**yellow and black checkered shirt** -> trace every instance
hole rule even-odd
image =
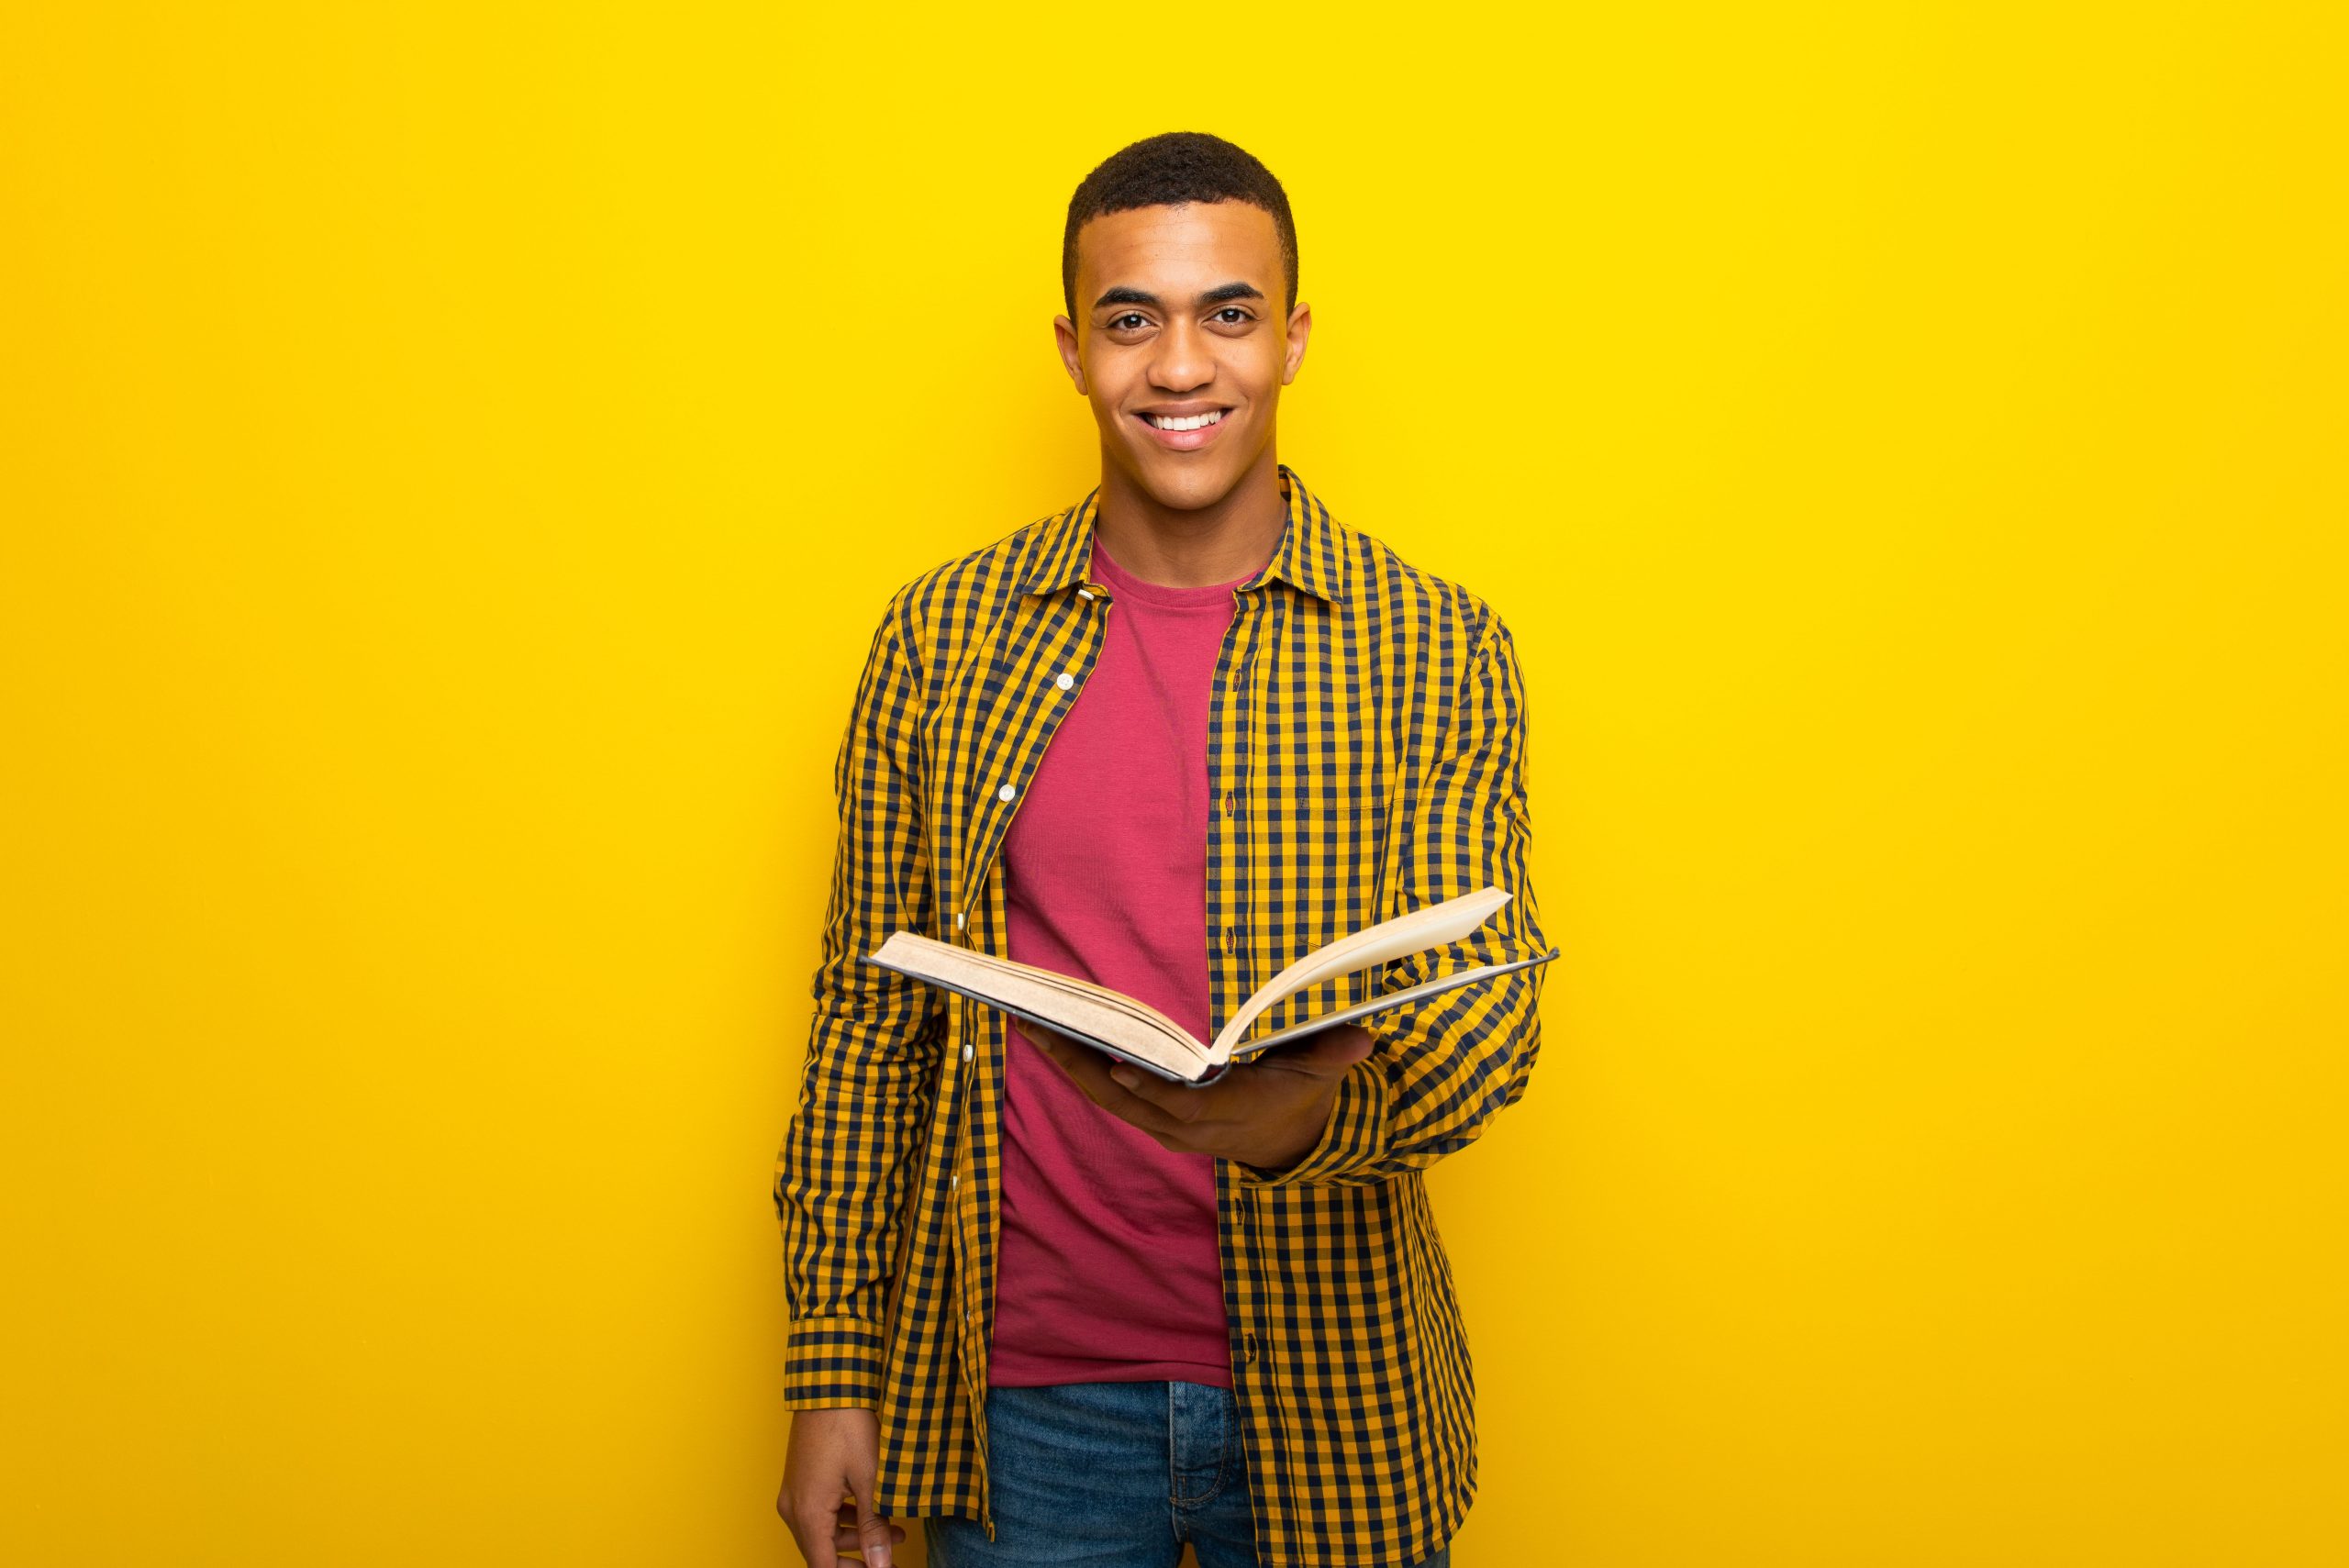
[[[901,1518],[989,1515],[984,1404],[996,1254],[1006,1023],[1001,1014],[860,961],[899,928],[1006,954],[1005,894],[996,864],[1009,820],[1097,657],[1114,597],[1087,573],[1098,495],[924,574],[895,594],[872,642],[834,774],[841,823],[804,1080],[773,1184],[788,1270],[787,1406],[875,1407],[880,1429],[876,1509]],[[1212,786],[1206,883],[1213,1028],[1276,972],[1311,950],[1406,910],[1496,884],[1515,896],[1472,939],[1303,993],[1266,1015],[1270,1029],[1460,968],[1546,953],[1530,880],[1524,700],[1509,632],[1477,595],[1410,567],[1377,540],[1341,526],[1285,467],[1286,529],[1266,567],[1241,587],[1215,678],[1207,763]],[[1298,1163],[1276,1173],[1215,1161],[1229,1342],[1262,1560],[1268,1564],[1408,1565],[1447,1541],[1469,1506],[1475,1480],[1471,1358],[1421,1171],[1471,1141],[1523,1092],[1538,1044],[1539,964],[1367,1019],[1376,1050],[1344,1076],[1325,1134]]]

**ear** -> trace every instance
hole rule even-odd
[[[1282,380],[1284,385],[1291,384],[1300,369],[1311,330],[1311,306],[1301,301],[1290,312],[1286,326],[1287,347]]]
[[[1053,328],[1059,354],[1078,395],[1088,395],[1079,351],[1076,329],[1069,317],[1063,315],[1053,317]]]

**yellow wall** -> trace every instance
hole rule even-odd
[[[1587,19],[1101,7],[1028,19],[847,6],[114,6],[0,7],[0,1016],[7,1279],[0,1559],[30,1564],[778,1563],[780,1260],[766,1184],[795,1085],[829,845],[829,768],[867,633],[889,588],[1085,491],[1093,432],[1051,352],[1062,206],[1091,162],[1141,133],[1210,128],[1262,153],[1295,194],[1317,329],[1282,450],[1349,521],[1490,596],[1514,623],[1531,688],[1540,895],[1556,940],[1544,1056],[1527,1099],[1434,1181],[1480,1368],[1483,1489],[1455,1560],[1476,1565],[2268,1568],[2349,1560],[2343,1047],[2348,1043],[2349,51],[2334,5],[1603,6]]]

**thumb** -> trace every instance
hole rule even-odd
[[[1342,1076],[1353,1064],[1370,1057],[1375,1045],[1371,1036],[1359,1026],[1348,1025],[1324,1030],[1280,1051],[1272,1059],[1280,1065],[1293,1070],[1327,1077]]]
[[[862,1556],[867,1568],[892,1568],[892,1540],[888,1520],[877,1515],[875,1504],[875,1467],[869,1465],[852,1469],[848,1477],[856,1500],[856,1525]]]

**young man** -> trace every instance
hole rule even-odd
[[[847,1551],[885,1566],[904,1517],[925,1519],[933,1564],[1173,1564],[1187,1540],[1202,1564],[1441,1565],[1475,1488],[1471,1362],[1420,1173],[1520,1096],[1537,1051],[1539,965],[1327,1031],[1192,1089],[1148,1077],[1045,1031],[859,961],[899,928],[1094,980],[1147,1001],[1203,1038],[1290,960],[1381,918],[1495,884],[1515,896],[1475,938],[1316,991],[1274,1014],[1275,1024],[1448,972],[1546,952],[1530,881],[1521,684],[1508,632],[1484,602],[1339,524],[1275,455],[1275,410],[1308,347],[1293,223],[1283,188],[1255,158],[1219,139],[1185,132],[1134,143],[1093,171],[1068,207],[1059,352],[1100,428],[1101,484],[1081,503],[922,575],[895,595],[874,639],[835,773],[841,823],[804,1084],[774,1185],[788,1262],[790,1452],[778,1507],[817,1568]]]

